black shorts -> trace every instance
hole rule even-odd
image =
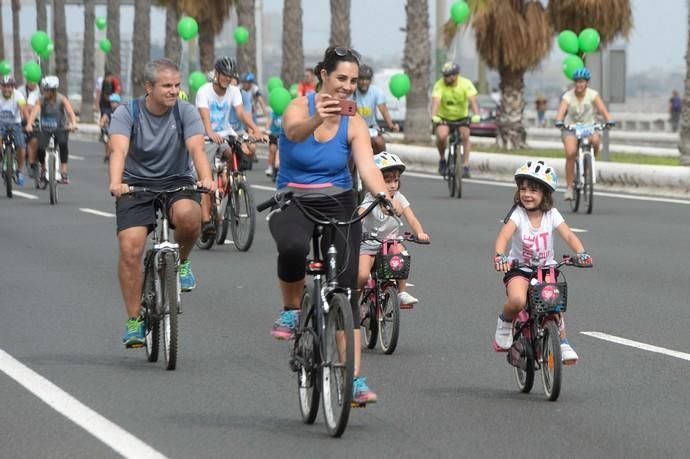
[[[517,277],[521,277],[528,281],[534,276],[534,273],[521,270],[522,269],[512,269],[505,273],[503,278],[503,282],[506,288],[511,280]],[[556,278],[558,279],[559,274],[559,270],[557,268],[555,271]],[[548,268],[544,271],[548,272]]]
[[[131,227],[146,226],[149,232],[153,230],[156,220],[155,206],[156,194],[150,193],[136,193],[126,195],[121,197],[116,200],[116,210],[117,232]],[[169,214],[170,210],[175,202],[182,199],[190,199],[198,203],[200,202],[200,194],[191,190],[185,190],[172,193],[168,201],[168,207],[167,211],[171,229],[175,229]]]
[[[269,134],[269,145],[277,145],[278,143],[278,136],[271,134]]]

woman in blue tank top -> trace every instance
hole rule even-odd
[[[283,128],[279,139],[280,167],[277,183],[278,189],[291,189],[296,193],[314,195],[309,201],[309,207],[317,210],[326,216],[344,220],[352,218],[356,208],[348,162],[352,156],[363,181],[374,194],[387,191],[381,174],[374,163],[368,128],[361,116],[341,116],[340,100],[349,99],[355,90],[359,71],[359,53],[347,48],[328,47],[323,58],[314,70],[319,82],[319,92],[296,98],[283,113]],[[293,339],[299,318],[299,309],[303,292],[306,262],[310,249],[310,241],[314,225],[302,215],[296,207],[290,206],[281,212],[272,215],[269,226],[278,248],[278,274],[283,303],[283,311],[273,327],[272,334],[277,339]],[[376,401],[377,395],[368,388],[364,378],[360,376],[361,342],[358,297],[356,293],[361,224],[350,227],[349,240],[342,234],[337,235],[334,242],[338,251],[339,265],[346,267],[339,277],[339,284],[352,289],[351,303],[355,327],[355,374],[353,403],[370,403]]]

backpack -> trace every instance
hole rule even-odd
[[[133,120],[130,135],[130,150],[136,144],[134,143],[136,128],[139,124],[140,112],[140,98],[133,98],[127,104],[127,108]],[[175,119],[176,127],[181,142],[184,146],[184,126],[182,122],[179,107],[179,103],[177,100],[173,108],[173,115]]]

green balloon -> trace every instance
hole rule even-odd
[[[107,21],[106,18],[102,17],[98,17],[95,22],[96,26],[99,30],[103,30],[105,29],[107,25]]]
[[[32,35],[31,40],[31,45],[33,50],[38,54],[42,53],[45,49],[49,43],[50,39],[46,32],[42,31],[43,30],[38,30]]]
[[[411,85],[410,78],[404,73],[399,73],[392,76],[389,82],[389,88],[391,93],[398,99],[404,96],[409,92]]]
[[[453,21],[457,24],[461,24],[466,22],[470,14],[470,9],[467,3],[463,0],[459,0],[454,3],[451,7],[450,14]]]
[[[279,87],[269,92],[269,104],[274,113],[278,115],[282,115],[284,111],[292,99],[289,91],[283,87]]]
[[[298,92],[298,84],[296,83],[294,83],[290,86],[289,91],[290,94],[293,99],[297,97],[298,97],[299,93]]]
[[[40,65],[33,61],[27,61],[23,66],[23,74],[27,81],[37,83],[40,81],[42,75]]]
[[[243,26],[239,25],[241,26],[237,26],[234,30],[234,37],[237,44],[243,44],[248,41],[249,36],[249,32],[247,28]]]
[[[48,59],[50,56],[54,51],[54,44],[52,40],[50,40],[47,46],[43,52],[37,54],[43,59]]]
[[[188,82],[190,87],[193,91],[198,91],[199,88],[204,85],[207,81],[206,75],[200,71],[195,71],[190,74],[188,78]]]
[[[565,30],[559,33],[558,42],[560,49],[566,53],[571,54],[577,54],[579,50],[579,45],[578,36],[571,30]]]
[[[10,74],[12,71],[11,67],[8,61],[4,60],[0,60],[0,75],[4,76]]]
[[[564,59],[563,64],[563,71],[565,75],[568,79],[572,80],[574,72],[579,68],[585,67],[583,60],[579,56],[573,55],[569,55]]]
[[[579,45],[579,50],[584,53],[590,53],[595,51],[599,47],[600,41],[600,35],[595,29],[591,28],[586,28],[580,32],[578,39]]]
[[[275,89],[280,88],[284,88],[284,83],[279,77],[275,76],[268,79],[267,86],[269,94]]]
[[[177,26],[178,33],[183,40],[187,41],[195,37],[198,33],[198,25],[197,21],[193,17],[185,16],[180,19]]]
[[[99,45],[100,49],[105,53],[107,54],[111,51],[112,47],[112,44],[110,40],[106,38],[104,38],[100,40]]]

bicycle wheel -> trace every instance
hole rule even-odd
[[[542,379],[545,395],[549,401],[554,401],[558,399],[560,393],[562,376],[562,367],[559,332],[557,325],[554,320],[549,320],[546,324],[542,341],[541,359]]]
[[[462,196],[462,183],[463,175],[464,153],[464,148],[462,143],[459,143],[457,148],[456,155],[457,157],[455,162],[456,192],[456,197],[460,199]]]
[[[57,172],[56,155],[52,152],[48,152],[48,180],[50,200],[50,204],[53,205],[58,203],[58,187],[56,174]]]
[[[231,200],[228,193],[224,193],[219,203],[217,212],[218,218],[216,241],[217,246],[225,244],[229,228],[229,222],[231,218],[231,209],[230,205]]]
[[[3,175],[5,180],[6,194],[8,198],[13,198],[13,182],[15,173],[14,166],[15,159],[14,158],[14,153],[10,148],[3,156]]]
[[[144,279],[142,291],[142,310],[144,318],[145,332],[145,344],[147,359],[150,363],[158,360],[160,337],[160,325],[156,309],[155,279],[155,275],[152,255],[146,255],[147,262],[145,266]]]
[[[584,181],[583,191],[584,203],[586,210],[587,214],[591,214],[593,209],[593,172],[592,157],[589,155],[585,155],[583,163]]]
[[[379,334],[379,343],[384,353],[389,355],[394,352],[398,341],[400,321],[400,311],[397,288],[390,285],[384,290],[381,314],[378,318]]]
[[[233,191],[233,199],[232,199],[230,227],[235,247],[240,251],[246,251],[250,248],[253,241],[255,229],[255,217],[256,211],[254,205],[254,200],[252,192],[244,181],[238,181]]]
[[[210,217],[210,222],[213,223],[216,228],[216,231],[218,231],[218,205],[217,192],[209,196],[211,200]],[[202,232],[194,243],[199,249],[209,250],[213,245],[216,240],[216,236],[204,238],[203,231],[202,227]]]
[[[313,424],[317,416],[320,396],[318,376],[318,370],[320,362],[318,339],[318,331],[315,323],[313,306],[309,289],[306,285],[302,299],[299,332],[294,345],[294,356],[293,361],[297,372],[298,390],[300,405],[300,410],[304,423]]]
[[[456,165],[457,161],[455,148],[454,145],[450,145],[448,151],[448,155],[446,173],[448,188],[450,197],[454,197],[456,189]]]
[[[514,320],[513,325],[513,331],[514,341],[520,341],[524,349],[524,368],[513,366],[514,373],[518,389],[523,393],[529,393],[533,387],[535,371],[534,354],[530,340],[523,335],[516,336],[516,329],[518,325]]]
[[[367,317],[361,318],[361,327],[362,341],[364,346],[369,349],[373,349],[376,345],[378,337],[378,332],[377,309],[373,290],[365,290],[366,297],[361,300],[365,308],[360,307],[360,311],[366,311]]]
[[[573,212],[577,212],[579,208],[581,193],[582,184],[580,182],[580,171],[579,162],[576,157],[574,168],[574,172],[573,195],[573,200],[569,201],[571,210]]]
[[[178,269],[174,253],[165,253],[163,256],[163,261],[161,269],[162,292],[163,296],[162,301],[162,319],[165,366],[166,370],[174,370],[176,365],[178,346],[178,328],[179,294],[180,290],[179,286]]]
[[[321,383],[324,418],[327,429],[330,435],[334,437],[340,437],[346,428],[351,407],[353,392],[354,362],[354,344],[352,310],[348,299],[343,293],[336,293],[329,300],[330,309],[326,317],[326,323],[323,346],[324,352],[321,374]]]

